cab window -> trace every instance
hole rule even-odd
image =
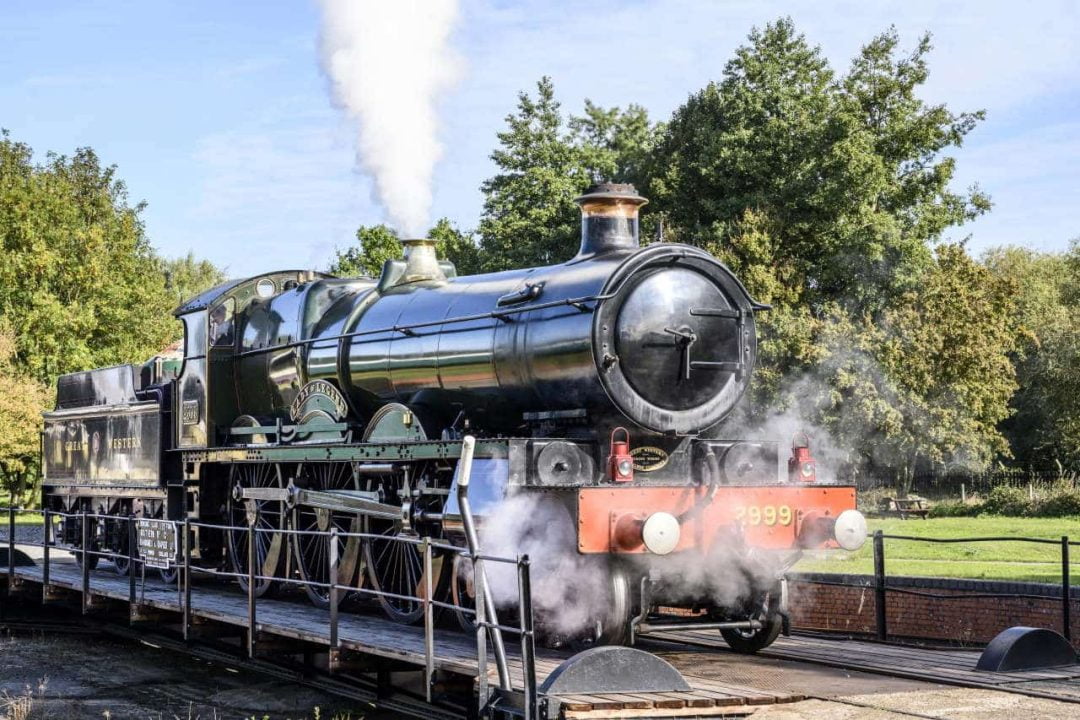
[[[234,327],[235,299],[230,297],[210,310],[210,343],[212,347],[224,347],[233,346],[235,341]]]

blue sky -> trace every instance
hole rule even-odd
[[[90,145],[106,162],[117,164],[133,200],[147,200],[147,231],[160,252],[174,257],[191,250],[241,276],[280,267],[326,267],[335,247],[350,245],[356,226],[386,219],[372,196],[370,180],[355,169],[353,130],[332,105],[318,63],[316,6],[307,0],[205,2],[201,0],[4,0],[0,5],[0,125],[41,153]],[[959,110],[986,109],[988,117],[958,152],[958,188],[977,181],[996,202],[992,214],[952,233],[976,250],[1009,242],[1047,250],[1063,250],[1080,229],[1080,2],[810,2],[647,0],[540,1],[464,0],[454,43],[467,64],[460,84],[441,104],[444,155],[435,172],[433,218],[448,216],[464,228],[475,227],[482,209],[478,186],[493,170],[488,156],[519,89],[530,88],[541,75],[551,75],[565,110],[579,110],[586,96],[603,105],[644,104],[656,119],[665,119],[691,93],[715,77],[752,27],[788,13],[839,69],[844,68],[863,42],[893,24],[909,48],[924,29],[933,32],[935,47],[924,97]]]

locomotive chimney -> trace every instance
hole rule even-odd
[[[404,247],[404,257],[406,265],[402,282],[411,282],[432,280],[441,281],[447,279],[438,261],[436,253],[435,242],[429,239],[406,239],[401,241]]]
[[[424,238],[400,240],[403,246],[403,259],[392,259],[385,262],[378,284],[379,291],[383,292],[395,286],[417,282],[446,282],[448,274],[452,277],[456,274],[451,263],[440,262],[437,258],[434,240]]]
[[[589,187],[584,194],[574,200],[581,207],[582,221],[582,236],[578,258],[585,258],[615,250],[639,248],[639,209],[648,201],[639,195],[632,184],[598,183]]]

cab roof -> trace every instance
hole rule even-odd
[[[336,276],[312,270],[279,270],[245,278],[228,280],[212,288],[205,291],[183,303],[171,313],[175,316],[180,316],[192,312],[209,308],[221,298],[244,284],[264,278],[277,278],[288,275],[295,275],[298,283],[318,279],[328,279]]]

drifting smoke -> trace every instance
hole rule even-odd
[[[426,233],[432,199],[431,183],[434,166],[443,152],[437,138],[436,99],[453,85],[459,75],[460,60],[447,43],[458,14],[458,0],[321,0],[322,16],[321,44],[322,66],[331,82],[334,99],[358,126],[358,163],[374,176],[376,191],[394,227],[409,237],[419,237]]]
[[[609,555],[582,555],[577,552],[575,523],[564,506],[553,500],[522,494],[506,498],[486,516],[479,537],[485,552],[502,558],[525,554],[530,556],[534,613],[546,628],[565,638],[594,632],[597,621],[611,612]],[[745,548],[736,536],[719,538],[707,556],[692,551],[660,557],[645,554],[624,556],[633,578],[649,574],[657,593],[652,600],[693,604],[708,602],[724,607],[739,607],[757,588],[770,587],[777,577],[777,558]],[[515,606],[518,598],[517,578],[513,565],[490,562],[484,568],[497,606]],[[635,601],[639,590],[635,580],[631,592]]]
[[[510,557],[527,554],[531,562],[532,596],[535,612],[545,625],[566,636],[575,635],[591,627],[608,609],[608,580],[604,565],[598,558],[579,554],[576,547],[577,528],[568,511],[559,503],[529,495],[519,494],[505,499],[486,517],[480,533],[480,543],[486,553],[501,557]],[[516,604],[518,596],[517,579],[514,567],[503,563],[486,563],[485,570],[496,603],[500,605]]]

